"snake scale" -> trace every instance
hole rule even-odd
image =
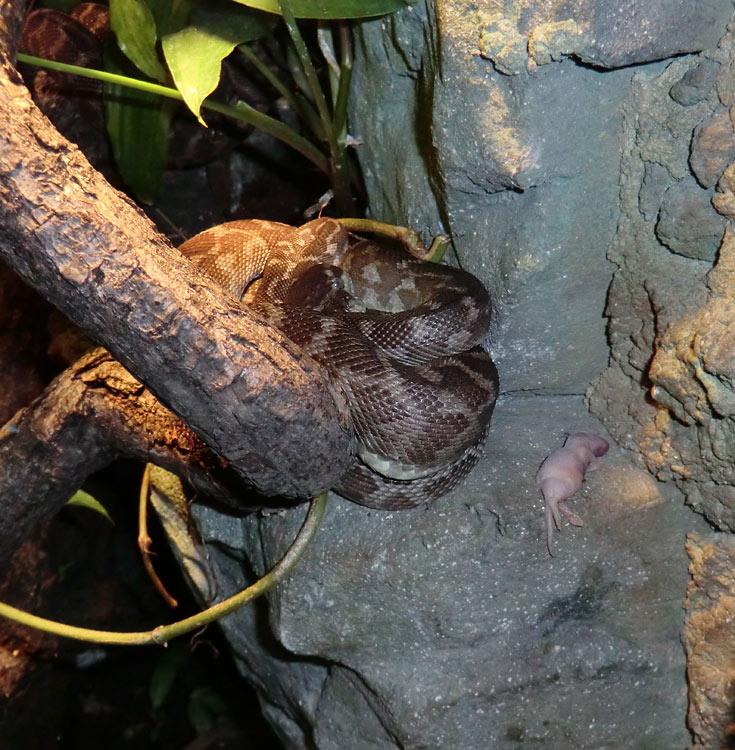
[[[478,459],[497,396],[498,382],[496,367],[481,345],[487,333],[491,311],[489,295],[477,278],[462,270],[421,261],[406,253],[365,240],[354,240],[335,219],[321,218],[299,227],[261,220],[234,221],[211,228],[188,240],[178,249],[238,300],[244,301],[324,367],[332,385],[344,395],[356,436],[356,454],[353,464],[334,489],[357,503],[380,509],[409,508],[445,494],[469,473]]]
[[[377,509],[408,508],[443,495],[465,477],[477,462],[496,399],[498,384],[496,368],[481,345],[487,333],[491,309],[488,294],[478,279],[463,271],[420,261],[405,253],[363,240],[352,241],[338,221],[320,218],[300,228],[259,220],[230,222],[205,231],[184,243],[180,250],[234,296],[248,304],[325,368],[333,389],[344,396],[355,433],[356,453],[352,467],[334,489],[354,501]],[[96,67],[101,64],[101,44],[107,32],[107,8],[95,3],[81,3],[68,15],[46,8],[33,11],[25,22],[22,47],[28,53]],[[66,136],[78,142],[105,145],[97,86],[44,71],[33,73],[33,95]],[[110,160],[103,150],[92,160],[99,169]],[[76,93],[70,107],[65,100]]]

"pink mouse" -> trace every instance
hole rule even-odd
[[[589,433],[578,432],[571,435],[566,439],[563,447],[551,453],[544,461],[537,472],[536,479],[544,500],[547,549],[553,557],[553,539],[554,527],[560,530],[560,513],[564,515],[574,526],[583,526],[583,520],[567,506],[566,501],[581,488],[587,470],[596,458],[603,456],[609,450],[609,443],[600,436]]]

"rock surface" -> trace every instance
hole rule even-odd
[[[524,2],[466,4],[448,0],[418,4],[401,13],[358,25],[352,120],[374,217],[453,236],[456,260],[484,280],[495,300],[496,315],[489,347],[498,365],[503,393],[494,416],[485,459],[462,487],[431,507],[391,513],[375,512],[333,497],[315,543],[290,579],[256,607],[240,611],[224,624],[243,671],[257,687],[267,714],[288,748],[478,748],[632,748],[669,750],[689,744],[684,656],[679,637],[687,577],[684,533],[710,528],[682,504],[683,495],[723,529],[735,523],[731,420],[734,411],[732,254],[722,252],[712,273],[712,250],[673,254],[656,236],[657,216],[682,180],[697,197],[695,214],[722,225],[693,182],[691,142],[704,169],[695,175],[724,214],[735,202],[720,139],[705,139],[735,99],[728,21],[733,9],[730,0],[607,2]],[[197,512],[222,594],[229,593],[276,562],[297,530],[305,510],[235,521],[201,507]],[[574,509],[586,520],[582,529],[562,528],[553,560],[544,549],[541,502],[533,478],[542,459],[577,429],[611,436],[618,443],[590,476]],[[588,402],[609,432],[586,411],[584,393],[595,380]],[[677,211],[679,240],[688,226],[687,212]]]
[[[600,432],[600,425],[586,413],[580,396],[505,398],[498,406],[486,459],[459,491],[428,508],[389,513],[372,511],[332,497],[315,543],[288,580],[269,595],[267,604],[228,617],[224,627],[244,672],[261,693],[264,710],[288,748],[318,747],[330,750],[415,747],[507,750],[528,745],[556,748],[638,747],[669,749],[686,746],[686,692],[682,678],[681,603],[688,577],[682,538],[696,518],[685,510],[675,490],[662,486],[617,449],[592,473],[574,507],[586,523],[580,530],[565,525],[556,537],[556,557],[547,554],[535,472],[544,457],[563,442],[563,429]],[[198,509],[200,524],[210,538],[220,591],[232,592],[244,586],[243,569],[255,577],[275,563],[297,531],[304,511],[246,519],[240,527],[213,511]],[[244,560],[234,550],[244,545],[248,552]]]
[[[695,129],[691,148],[690,163],[691,169],[700,184],[706,188],[713,186],[723,173],[725,169],[735,158],[735,131],[728,111],[723,111],[714,115]]]
[[[732,711],[732,675],[735,668],[735,563],[735,543],[729,534],[691,534],[688,539],[687,548],[691,560],[690,569],[692,579],[687,588],[685,644],[687,651],[687,670],[690,687],[689,725],[696,739],[689,750],[705,750],[709,748],[732,747],[735,740]]]
[[[696,58],[673,61],[660,75],[637,74],[626,106],[622,165],[621,218],[610,254],[619,266],[610,289],[607,308],[611,317],[612,363],[596,382],[590,401],[594,412],[602,416],[615,437],[638,447],[651,471],[660,478],[675,480],[692,504],[720,528],[735,529],[735,494],[731,464],[733,438],[729,415],[734,414],[735,394],[732,389],[735,288],[732,282],[735,265],[735,239],[728,224],[718,250],[716,263],[676,256],[659,243],[649,215],[641,211],[641,191],[646,191],[653,163],[666,168],[671,186],[663,193],[661,212],[670,212],[667,194],[683,185],[690,196],[695,190],[691,174],[697,164],[708,164],[706,182],[718,185],[708,216],[702,198],[696,198],[699,227],[720,221],[714,206],[727,218],[735,202],[732,190],[735,167],[728,167],[722,140],[709,141],[698,135],[721,127],[724,106],[730,106],[733,99],[731,77],[733,39],[729,32],[712,54],[721,64],[708,96],[693,105],[681,106],[668,95],[698,63]],[[685,218],[679,222],[683,228],[691,224]]]
[[[714,262],[725,230],[726,220],[714,211],[712,205],[713,191],[703,190],[692,176],[674,183],[667,188],[660,203],[656,233],[657,238],[672,251],[690,258]]]

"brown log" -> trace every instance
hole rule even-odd
[[[13,64],[24,3],[19,0],[0,0],[0,173],[0,259],[114,356],[190,427],[247,482],[267,496],[309,497],[335,484],[350,462],[351,436],[346,415],[337,408],[333,393],[320,367],[265,322],[241,307],[178,254],[131,201],[111,187],[89,164],[76,146],[63,139],[34,105]],[[0,471],[0,516],[18,524],[24,509],[7,508],[8,489],[42,471],[49,455],[27,453],[30,445],[19,439],[24,424],[16,421],[0,435],[0,447],[13,462],[12,472]],[[99,449],[85,442],[86,469],[82,461],[65,475],[65,491],[110,455],[101,433]],[[40,496],[33,501],[52,510],[59,499]],[[43,424],[62,414],[53,412],[32,417]],[[60,477],[49,471],[48,486]]]

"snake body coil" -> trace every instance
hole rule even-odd
[[[496,399],[498,380],[493,362],[481,347],[491,314],[487,292],[476,278],[462,271],[427,263],[363,240],[352,244],[345,230],[332,219],[319,219],[300,228],[264,221],[240,221],[217,226],[185,242],[180,250],[238,299],[254,306],[260,314],[325,368],[334,389],[345,396],[357,440],[354,464],[335,489],[353,501],[377,508],[407,508],[442,495],[468,474],[477,460]],[[81,3],[69,16],[46,7],[32,12],[25,21],[22,48],[27,53],[98,67],[102,57],[99,41],[107,32],[107,8],[95,3]],[[81,144],[99,169],[110,161],[103,133],[101,106],[96,89],[82,91],[66,109],[66,97],[81,83],[44,70],[31,74],[35,98],[67,137]],[[90,106],[89,114],[79,115],[82,104]]]
[[[363,240],[351,244],[349,235],[337,221],[322,218],[298,228],[268,221],[235,221],[215,227],[187,240],[179,250],[239,300],[243,300],[324,367],[333,385],[345,395],[356,435],[356,461],[335,489],[349,499],[377,509],[408,508],[443,495],[465,477],[477,461],[497,396],[498,375],[490,357],[481,347],[490,319],[490,298],[481,283],[467,272],[418,260],[406,254]]]
[[[477,461],[496,398],[498,383],[495,367],[481,345],[487,332],[491,308],[487,292],[475,277],[460,270],[429,264],[363,240],[352,244],[348,234],[335,220],[319,219],[299,228],[266,221],[235,221],[209,229],[184,243],[180,250],[238,299],[249,304],[324,367],[335,390],[344,395],[356,436],[356,461],[335,489],[353,501],[377,508],[408,508],[444,494],[466,476]],[[95,3],[81,3],[68,15],[44,7],[26,17],[22,46],[24,52],[98,68],[108,21],[107,8]],[[94,137],[103,132],[101,106],[96,89],[82,91],[66,109],[66,98],[81,82],[42,70],[32,75],[34,95],[62,132],[74,141],[87,144],[86,152],[100,169],[109,161],[104,138]],[[90,106],[90,114],[79,117],[81,104]],[[98,153],[88,144],[100,144]]]

